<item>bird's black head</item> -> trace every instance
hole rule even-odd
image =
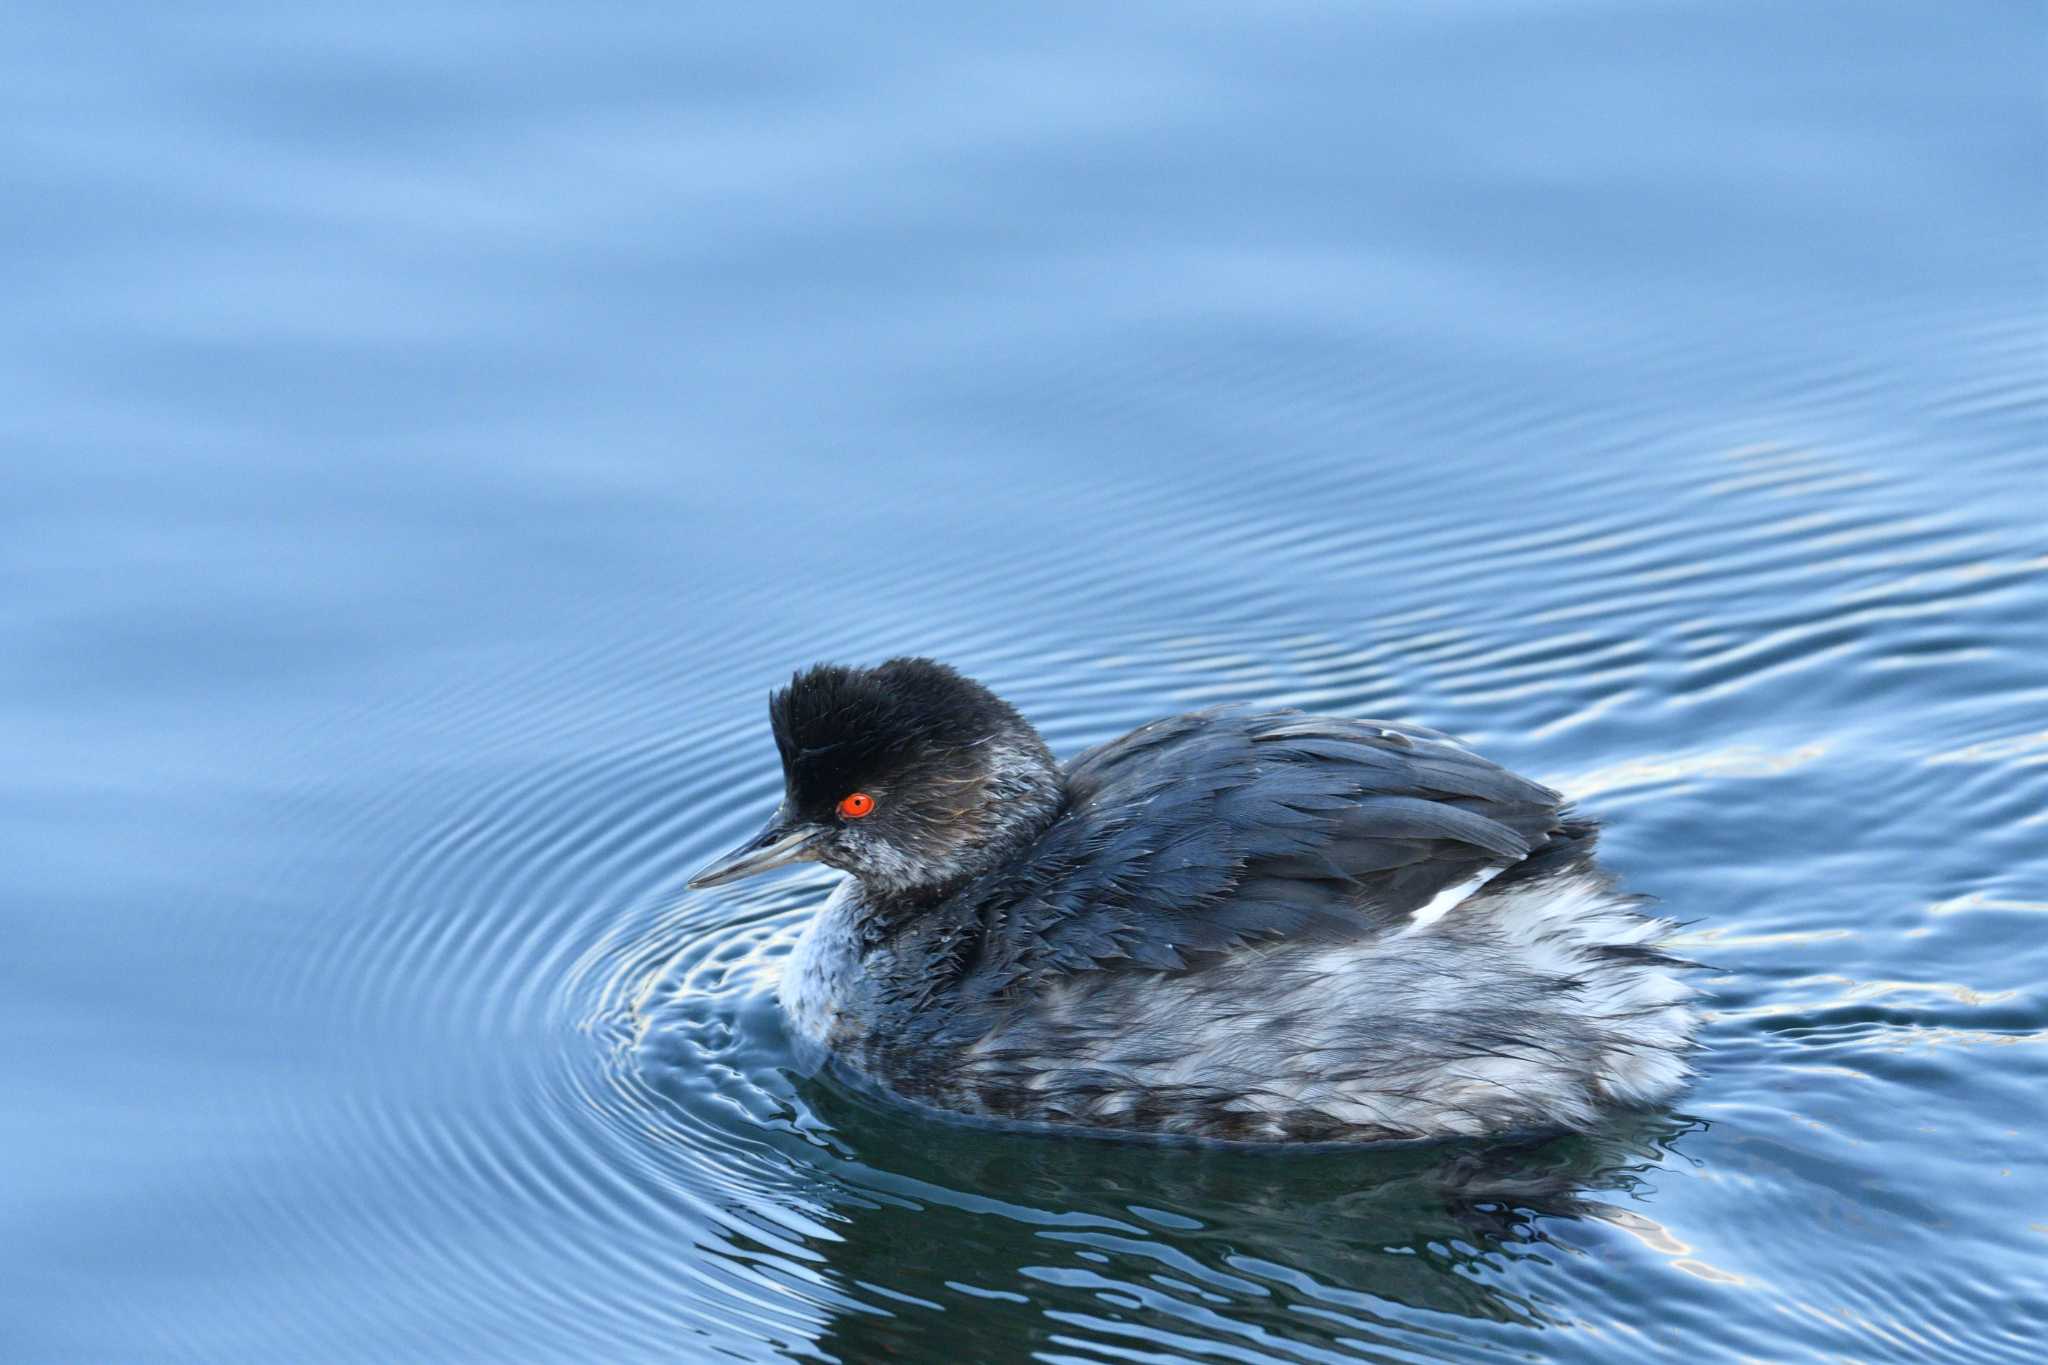
[[[898,658],[871,669],[821,665],[799,673],[770,699],[770,719],[786,778],[784,800],[764,831],[700,872],[691,885],[713,885],[797,860],[816,860],[852,872],[874,898],[919,899],[938,895],[999,862],[1036,837],[1055,816],[1062,798],[1062,779],[1043,741],[1014,708],[971,679],[930,659]]]

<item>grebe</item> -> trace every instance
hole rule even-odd
[[[1659,946],[1675,926],[1651,916],[1593,860],[1597,824],[1572,812],[1559,795],[1419,726],[1228,706],[1166,717],[1060,765],[1022,715],[983,686],[930,659],[898,658],[873,668],[814,666],[772,696],[769,716],[785,774],[785,797],[763,831],[691,879],[700,888],[807,859],[850,872],[809,924],[784,970],[780,999],[800,1041],[869,1082],[919,1105],[1002,1122],[1246,1142],[1370,1141],[1590,1129],[1610,1109],[1655,1105],[1682,1087],[1697,1020],[1682,962]]]

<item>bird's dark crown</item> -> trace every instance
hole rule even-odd
[[[944,664],[924,658],[895,658],[873,669],[821,664],[800,672],[770,700],[771,724],[784,767],[796,794],[834,803],[857,783],[893,777],[904,767],[927,768],[975,764],[973,751],[1007,735],[1032,733],[1020,715],[992,692]]]

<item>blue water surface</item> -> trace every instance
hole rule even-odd
[[[876,7],[22,4],[0,31],[0,1320],[5,1361],[911,1361],[2038,1360],[2048,1324],[2048,98],[2048,14],[2038,4],[1488,3]],[[688,870],[760,819],[780,786],[762,700],[798,663],[938,654],[1011,695],[1064,754],[1162,713],[1226,698],[1415,721],[1453,731],[1607,820],[1609,861],[1680,920],[1714,997],[1700,1082],[1676,1107],[1570,1141],[1286,1158],[989,1135],[924,1121],[794,1074],[773,979],[826,873],[688,893]]]

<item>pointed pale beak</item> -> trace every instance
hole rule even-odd
[[[795,821],[779,809],[762,831],[700,869],[687,883],[689,889],[698,889],[727,883],[812,857],[811,847],[828,831],[819,826]]]

